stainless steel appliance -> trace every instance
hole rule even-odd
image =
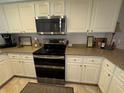
[[[66,17],[64,16],[48,16],[46,17],[36,17],[36,28],[38,33],[43,34],[65,34],[66,32]]]
[[[15,47],[16,45],[16,43],[13,38],[11,34],[1,34],[0,37],[0,48],[2,48]]]
[[[43,48],[40,49],[33,53],[34,57],[34,61],[35,65],[36,73],[38,81],[38,82],[45,83],[61,84],[64,84],[65,78],[65,52],[66,44],[62,43],[64,44],[60,43],[62,44],[58,43],[52,43],[48,44],[45,44]]]

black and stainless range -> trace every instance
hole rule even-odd
[[[36,73],[38,81],[38,82],[43,83],[47,83],[60,84],[64,84],[65,78],[65,52],[66,44],[58,43],[54,43],[50,44],[44,44],[44,47],[43,47],[35,52],[33,53],[35,65]]]

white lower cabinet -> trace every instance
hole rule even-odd
[[[23,70],[23,66],[21,62],[19,61],[15,61],[17,62],[11,62],[12,70],[14,75],[16,75],[23,76],[24,74]]]
[[[94,60],[91,64],[89,61],[86,60],[88,60],[92,57],[85,57],[81,56],[83,57],[78,57],[78,58],[75,56],[67,56],[66,59],[66,81],[76,82],[83,83],[96,84],[98,83],[100,71],[102,61],[101,63],[101,61],[97,62],[99,63],[95,62],[95,58]],[[70,62],[69,60],[70,58]],[[97,57],[96,58],[97,60]]]
[[[99,65],[88,64],[84,65],[85,69],[83,73],[85,74],[81,77],[83,77],[82,80],[83,82],[88,83],[97,84],[99,79],[100,69],[101,66]]]
[[[33,60],[26,60],[22,61],[23,63],[24,72],[24,76],[31,77],[36,77],[36,75],[35,68]]]
[[[114,71],[115,71],[115,65],[110,62],[109,60],[105,59],[103,62],[102,68],[99,81],[98,84],[102,92],[103,93],[107,93],[112,79]]]
[[[10,66],[9,61],[8,63],[7,57],[4,59],[0,60],[0,86],[3,84],[13,76]]]
[[[112,81],[110,85],[108,93],[124,93],[124,71],[120,69],[117,67],[114,74]]]
[[[79,64],[73,63],[75,64],[71,63],[68,63],[66,66],[66,81],[79,82],[81,81],[81,78],[82,66],[83,65]]]
[[[112,74],[104,69],[102,69],[100,79],[98,84],[102,92],[103,93],[107,93],[112,77]]]
[[[110,88],[108,92],[109,93],[124,93],[124,83],[123,85],[121,81],[118,81],[120,80],[114,77],[110,86]]]
[[[12,70],[14,75],[23,76],[30,77],[34,77],[35,79],[36,75],[35,68],[32,54],[25,54],[27,55],[23,54],[9,54],[9,55],[11,62]]]

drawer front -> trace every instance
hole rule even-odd
[[[83,61],[82,56],[66,56],[67,62],[70,63],[82,63]]]
[[[101,57],[84,57],[85,61],[84,59],[84,63],[89,64],[102,64],[103,60],[103,58]]]
[[[8,54],[9,58],[14,59],[19,59],[19,54]]]
[[[5,55],[0,55],[0,62],[1,62],[8,59],[9,58]]]
[[[115,65],[108,60],[106,58],[103,62],[103,67],[112,73],[113,73],[115,69]]]
[[[29,54],[21,54],[20,58],[21,56],[21,59],[27,59],[25,60],[32,59],[33,59],[33,55]]]

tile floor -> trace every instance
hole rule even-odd
[[[38,82],[34,79],[20,78],[16,77],[14,78],[5,85],[0,89],[0,93],[20,93],[20,92],[28,82],[36,82],[34,83]],[[74,93],[101,93],[98,87],[97,86],[89,85],[77,84],[71,83],[69,83],[64,86],[67,86],[75,88],[74,89]]]

